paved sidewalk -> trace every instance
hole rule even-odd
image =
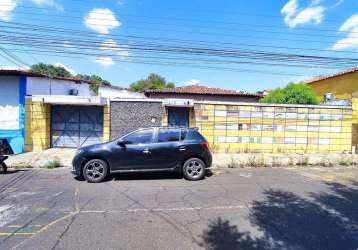
[[[32,152],[15,155],[9,156],[9,158],[6,162],[8,166],[13,167],[22,168],[20,167],[28,168],[26,167],[37,168],[41,167],[49,161],[58,158],[64,167],[71,167],[71,162],[76,151],[76,149],[60,148],[50,148],[52,149],[45,150],[41,152]]]

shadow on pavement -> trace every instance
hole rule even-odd
[[[174,172],[166,172],[162,171],[164,172],[147,172],[127,173],[121,173],[111,174],[113,180],[117,181],[130,180],[152,180],[171,179],[179,179],[183,178],[181,174]]]
[[[175,172],[164,171],[160,171],[156,172],[143,172],[123,173],[110,174],[109,180],[123,181],[124,180],[151,180],[172,179],[183,179],[183,175],[181,173]],[[207,177],[211,177],[213,175],[211,171],[209,169],[205,175],[207,179]]]
[[[261,236],[255,236],[248,232],[240,232],[239,228],[235,225],[230,225],[229,221],[218,218],[210,223],[207,229],[203,232],[202,239],[202,245],[208,249],[212,250],[221,249],[339,249],[358,249],[358,182],[354,182],[349,185],[344,185],[336,183],[326,183],[331,192],[317,194],[312,192],[308,198],[301,197],[291,192],[286,192],[278,190],[267,190],[265,193],[267,199],[260,201],[254,201],[249,217],[251,224],[261,232]]]

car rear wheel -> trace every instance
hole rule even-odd
[[[98,159],[95,159],[88,161],[85,165],[83,169],[83,176],[88,182],[93,183],[98,183],[103,181],[106,177],[108,173],[108,165],[105,161]]]
[[[200,180],[204,178],[206,171],[205,164],[201,159],[197,158],[189,158],[183,165],[183,172],[185,179],[192,181]]]

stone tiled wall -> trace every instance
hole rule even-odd
[[[163,117],[165,117],[165,108],[163,107],[161,102],[136,102],[112,101],[110,109],[111,133],[111,139],[116,138],[129,132],[142,127],[161,126],[163,121]]]

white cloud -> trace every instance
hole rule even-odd
[[[102,65],[106,67],[110,67],[110,66],[114,65],[114,62],[112,58],[110,57],[99,57],[94,60],[97,63]]]
[[[297,25],[301,25],[309,23],[313,23],[317,25],[318,24],[322,22],[326,9],[324,6],[320,5],[321,0],[312,0],[309,6],[305,8],[299,8],[298,0],[289,0],[286,4],[281,10],[281,12],[284,16],[284,20],[287,25],[291,28],[295,28]]]
[[[125,3],[123,1],[119,0],[117,2],[118,5],[123,5]]]
[[[35,5],[40,6],[45,6],[57,9],[57,10],[62,11],[64,10],[63,6],[59,4],[54,0],[31,0]]]
[[[297,0],[291,0],[287,2],[285,6],[281,9],[281,13],[285,16],[284,19],[285,23],[288,24],[290,23],[291,19],[293,19],[294,16],[296,12],[298,7],[298,3]]]
[[[358,14],[355,14],[345,21],[341,26],[339,30],[339,31],[348,33],[346,37],[341,39],[335,43],[332,47],[333,50],[355,49],[358,49]]]
[[[11,18],[11,14],[14,10],[15,9],[17,4],[17,0],[3,0],[1,1],[0,10],[0,20],[7,21],[9,21]]]
[[[84,22],[87,27],[99,33],[104,35],[109,34],[110,30],[120,26],[122,25],[122,23],[118,21],[114,14],[111,10],[107,9],[103,9],[95,8],[96,9],[92,9],[84,19]]]
[[[344,22],[341,26],[339,30],[342,31],[348,31],[350,30],[358,27],[358,14],[356,14],[352,16]]]
[[[333,4],[334,5],[330,7],[333,8],[340,6],[344,1],[345,0],[337,0],[337,2]]]
[[[110,39],[109,39],[105,41],[104,41],[100,47],[101,50],[107,51],[113,53],[118,56],[124,59],[129,57],[129,50],[128,45],[121,45],[117,44],[114,40]]]
[[[77,74],[76,71],[75,71],[71,68],[70,68],[63,64],[59,62],[58,62],[54,64],[54,66],[59,67],[61,67],[65,69],[73,75],[76,75]]]
[[[201,81],[198,79],[192,79],[186,82],[185,83],[186,86],[196,85],[200,85]]]

